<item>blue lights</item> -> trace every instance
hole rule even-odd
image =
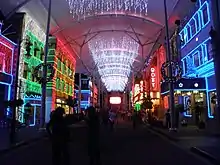
[[[210,12],[210,7],[208,2],[206,1],[203,3],[199,0],[199,4],[200,6],[199,8],[191,18],[186,24],[180,32],[179,34],[182,41],[181,49],[182,48],[184,48],[197,34],[209,24],[211,19]]]
[[[192,78],[198,77],[198,78],[202,77],[205,78],[206,90],[205,88],[206,95],[206,99],[208,110],[208,117],[210,118],[214,118],[211,111],[210,102],[210,98],[209,94],[210,92],[209,87],[209,83],[213,83],[212,81],[208,81],[208,77],[215,75],[214,66],[212,51],[211,38],[210,39],[208,32],[209,34],[208,28],[205,28],[211,23],[211,19],[210,8],[209,0],[199,0],[199,8],[189,20],[180,32],[180,37],[182,41],[183,41],[181,46],[182,52],[182,56],[183,58],[181,59],[183,68],[183,77]],[[188,53],[184,53],[183,48],[188,51],[188,50],[192,48],[193,47],[193,49]],[[198,42],[199,40],[197,36],[198,35],[200,35],[202,39],[202,42]],[[193,115],[185,114],[185,116],[190,117]],[[193,39],[196,37],[196,38],[195,42]],[[207,36],[207,38],[206,39],[203,37]],[[193,41],[195,43],[192,43],[192,39]],[[197,42],[198,44],[194,46]]]
[[[210,37],[204,41],[195,48],[187,55],[185,56],[181,59],[183,67],[183,78],[184,76],[191,77],[196,77],[196,75],[200,77],[206,77],[205,73],[209,72],[212,70],[214,70],[214,65],[212,55],[209,48],[211,39]],[[189,70],[191,69],[190,67],[194,67],[195,70],[194,75],[190,75]],[[191,63],[192,61],[192,65],[190,66],[189,63]]]

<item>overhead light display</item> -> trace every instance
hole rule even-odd
[[[70,12],[71,13],[73,14],[73,18],[78,19],[86,18],[86,17],[90,16],[94,16],[107,13],[116,13],[114,14],[121,13],[127,13],[125,14],[131,13],[135,15],[144,16],[148,15],[147,14],[148,8],[148,0],[80,0],[82,1],[76,0],[67,0],[68,4],[69,4]]]
[[[125,88],[128,82],[128,77],[130,76],[131,68],[135,59],[138,55],[139,44],[130,38],[126,37],[122,37],[112,38],[105,39],[100,37],[92,40],[89,43],[89,48],[92,55],[94,61],[98,69],[98,71],[101,77],[102,82],[104,83],[108,91],[124,91]]]

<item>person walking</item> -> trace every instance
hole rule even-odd
[[[65,112],[64,108],[60,107],[59,106],[56,110],[51,113],[51,118],[46,128],[50,138],[52,145],[52,164],[55,165],[60,165],[62,164],[69,165],[69,156],[68,147],[69,133],[69,129],[66,121],[64,117]]]
[[[100,125],[99,116],[98,116],[96,111],[94,107],[93,108],[92,106],[87,109],[88,113],[88,117],[87,121],[88,127],[88,152],[90,159],[90,165],[99,165],[101,164],[100,159],[100,154],[99,137]]]
[[[170,110],[169,108],[165,114],[166,120],[166,128],[170,129],[171,127],[171,115]]]

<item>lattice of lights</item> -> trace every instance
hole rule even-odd
[[[123,13],[128,14],[130,13],[141,16],[146,16],[148,11],[148,0],[80,0],[82,1],[76,0],[65,0],[68,2],[70,10],[71,11],[69,12],[73,14],[73,18],[78,19],[80,19],[85,18],[90,16],[94,16],[107,13],[115,13],[115,14],[119,13]]]
[[[123,91],[126,87],[133,63],[136,57],[138,56],[139,44],[130,38],[126,37],[121,37],[105,39],[101,37],[94,39],[89,42],[89,48],[92,55],[94,61],[98,69],[98,71],[101,77],[102,82],[104,83],[108,91]]]

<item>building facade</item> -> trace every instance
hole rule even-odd
[[[56,39],[56,37],[50,37],[49,43],[50,47],[48,55],[48,63],[52,65],[55,70],[55,74],[53,80],[47,83],[47,112],[49,112],[54,109],[58,107],[63,107],[65,110],[67,115],[68,114],[73,113],[73,109],[67,105],[66,106],[66,101],[69,97],[72,98],[74,97],[74,87],[75,73],[76,61],[73,55],[65,46],[60,40]]]
[[[7,109],[7,111],[4,107],[4,101],[11,100],[13,99],[14,87],[13,89],[16,71],[16,67],[17,49],[16,44],[1,34],[1,29],[2,25],[0,22],[0,108],[1,106],[0,115],[0,120],[4,118],[5,115],[11,115],[10,110],[11,109]]]
[[[201,104],[206,107],[205,117],[209,118],[214,118],[216,104],[212,101],[216,96],[216,83],[214,67],[212,48],[211,39],[209,35],[210,30],[212,25],[213,27],[211,8],[211,4],[210,0],[199,0],[196,10],[189,18],[180,32],[181,41],[181,60],[183,71],[183,78],[190,79],[199,79],[199,81],[194,83],[194,88],[188,89],[190,88],[185,88],[188,93],[184,102],[185,107],[189,109],[184,115],[188,117],[193,117],[193,111],[191,107],[196,103]],[[184,84],[179,84],[180,87],[184,89]],[[204,84],[206,85],[199,85]]]
[[[19,67],[17,98],[24,100],[24,106],[17,108],[17,117],[19,122],[25,122],[24,116],[28,111],[29,115],[29,122],[31,126],[33,126],[40,123],[42,87],[41,84],[36,77],[34,73],[36,67],[43,63],[44,58],[45,38],[46,38],[44,30],[40,26],[35,19],[31,17],[28,13],[25,13],[23,24],[22,37],[22,41],[20,46]],[[70,97],[74,96],[73,88],[74,90],[74,78],[76,61],[73,55],[65,46],[62,42],[55,37],[51,36],[49,38],[49,49],[47,59],[47,63],[51,65],[55,72],[53,79],[47,83],[46,100],[46,106],[45,119],[47,123],[50,117],[50,112],[59,106],[65,107],[66,113],[71,113],[72,111],[70,107],[66,105],[66,100]],[[42,77],[42,68],[38,71],[38,76]],[[48,68],[47,71],[47,75],[49,76],[52,70]]]
[[[23,106],[18,108],[17,111],[17,115],[18,121],[23,122],[24,122],[24,113],[25,115],[27,109],[31,109],[30,120],[30,125],[34,125],[38,123],[39,123],[40,118],[41,106],[41,96],[42,90],[41,85],[36,79],[33,74],[35,67],[42,63],[43,63],[44,55],[45,32],[41,29],[37,22],[27,13],[26,13],[24,17],[23,23],[22,36],[22,41],[20,46],[19,67],[17,98],[22,99],[24,100],[24,104]],[[31,107],[26,107],[27,103],[31,103]]]

